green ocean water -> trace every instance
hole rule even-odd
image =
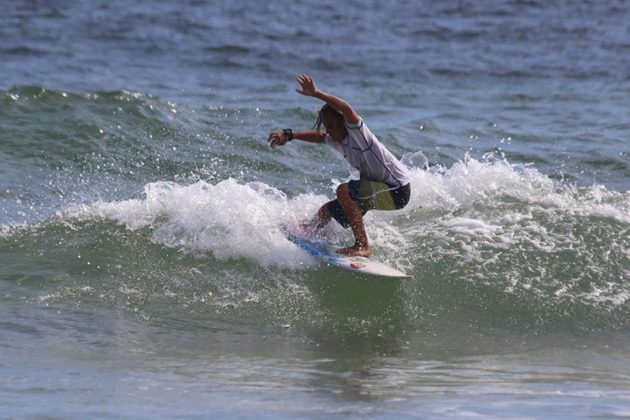
[[[236,5],[115,3],[35,4],[17,2],[1,21],[0,144],[0,371],[0,405],[10,418],[266,417],[623,417],[629,415],[630,205],[626,102],[628,82],[623,2],[583,3],[573,8],[507,1],[490,4],[403,5],[403,14],[378,3],[356,2],[354,10],[330,2],[313,12],[309,4]],[[311,71],[323,87],[350,99],[382,142],[411,169],[412,199],[402,211],[368,213],[365,220],[375,257],[414,276],[401,281],[360,277],[319,264],[286,239],[280,226],[305,220],[334,195],[335,186],[357,175],[331,149],[297,142],[272,151],[265,142],[269,132],[284,127],[311,128],[320,103],[295,94],[294,74]],[[263,23],[288,11],[299,16],[327,16],[322,28],[310,30],[270,29]],[[351,233],[332,223],[327,234],[351,242]],[[607,31],[584,17],[593,15],[610,24]],[[349,38],[333,43],[328,34],[335,29]],[[354,60],[346,56],[350,42],[356,48]],[[581,57],[585,47],[600,61]]]
[[[1,243],[5,353],[4,371],[11,377],[4,390],[4,403],[26,416],[40,412],[34,408],[22,411],[16,409],[48,392],[101,393],[129,409],[127,398],[73,379],[98,376],[98,383],[127,381],[142,402],[133,415],[155,415],[147,406],[169,375],[172,390],[197,396],[210,392],[210,402],[190,405],[184,412],[193,415],[246,401],[272,416],[268,398],[293,399],[277,415],[328,413],[413,413],[425,410],[409,402],[442,393],[442,402],[429,409],[464,414],[459,405],[473,382],[481,400],[501,391],[505,376],[516,394],[523,385],[540,398],[562,401],[584,398],[569,386],[559,386],[568,396],[549,397],[537,387],[549,382],[571,383],[586,374],[578,365],[560,363],[551,374],[544,366],[582,357],[585,348],[615,374],[596,386],[617,390],[607,397],[608,404],[624,406],[625,376],[601,360],[624,358],[628,324],[628,195],[602,186],[581,187],[553,180],[529,164],[514,164],[496,152],[475,160],[469,153],[449,167],[430,162],[421,151],[405,153],[403,159],[411,168],[414,188],[410,205],[400,212],[369,214],[366,220],[377,257],[413,275],[413,280],[396,281],[365,278],[318,265],[284,238],[280,225],[308,218],[329,195],[336,178],[319,172],[322,159],[343,174],[343,165],[328,150],[295,145],[273,155],[262,139],[221,137],[222,120],[241,115],[254,126],[268,124],[258,111],[179,105],[148,95],[119,92],[72,94],[28,87],[5,92],[6,121],[18,121],[36,108],[43,121],[15,125],[5,132],[3,171],[20,170],[21,177],[4,177],[4,218]],[[79,414],[118,415],[117,410],[91,411],[100,405],[86,403],[69,410]],[[22,383],[40,382],[44,374],[48,385],[23,390],[27,396],[14,399]],[[349,234],[333,224],[329,233],[350,240]],[[486,401],[485,414],[506,414]],[[183,400],[170,395],[171,415]],[[27,353],[34,362],[11,367]],[[309,178],[296,188],[295,177]],[[311,115],[297,112],[306,124]],[[56,412],[67,413],[65,402]],[[531,373],[530,364],[543,365]]]

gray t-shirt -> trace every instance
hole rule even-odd
[[[363,178],[373,181],[385,183],[393,187],[401,187],[410,183],[410,178],[407,168],[384,146],[361,120],[358,124],[346,124],[348,134],[344,140],[340,142],[336,142],[328,135],[325,136],[325,143],[342,154],[346,161],[353,167],[359,170],[361,178]]]

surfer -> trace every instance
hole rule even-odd
[[[336,191],[336,199],[323,205],[308,226],[317,230],[321,229],[333,218],[345,228],[351,227],[355,240],[355,245],[337,250],[341,254],[353,256],[371,256],[371,251],[362,216],[369,210],[394,210],[404,208],[410,199],[410,179],[406,168],[376,137],[349,103],[338,97],[317,89],[314,80],[307,75],[300,75],[297,80],[302,89],[295,89],[299,94],[317,98],[325,102],[320,110],[313,130],[303,131],[295,131],[288,129],[271,133],[268,138],[271,148],[282,146],[295,139],[318,144],[327,144],[340,153],[351,166],[359,170],[361,179],[341,184]],[[325,132],[320,131],[323,125]]]

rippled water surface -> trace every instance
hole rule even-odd
[[[0,17],[0,347],[0,404],[8,417],[304,417],[630,417],[630,128],[627,99],[630,93],[630,6],[622,1],[557,3],[532,1],[352,2],[152,2],[138,1],[10,2]],[[280,226],[307,218],[334,195],[335,186],[355,175],[331,149],[297,142],[271,151],[265,142],[269,132],[280,128],[309,129],[321,103],[294,93],[296,74],[311,73],[320,87],[349,100],[381,140],[411,169],[412,197],[403,211],[367,213],[366,225],[376,257],[414,276],[404,281],[364,278],[319,265],[286,239]],[[332,224],[329,235],[350,242],[350,233]]]

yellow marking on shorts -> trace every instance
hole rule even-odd
[[[363,180],[361,180],[359,187],[359,205],[365,211],[374,209],[379,210],[395,210],[396,208],[391,192],[394,189],[385,183]]]

